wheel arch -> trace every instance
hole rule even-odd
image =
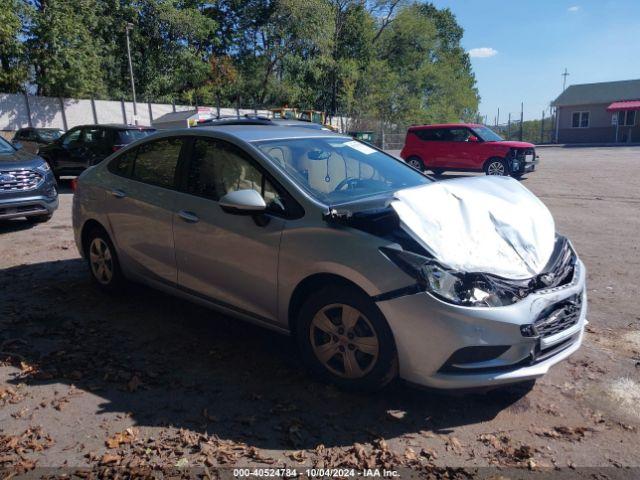
[[[89,219],[84,222],[81,231],[81,241],[82,253],[86,259],[88,244],[89,236],[90,232],[95,229],[99,229],[103,231],[107,235],[111,238],[107,229],[98,221],[94,219]]]
[[[488,166],[491,161],[495,160],[499,160],[505,163],[508,169],[510,170],[510,165],[508,159],[504,157],[498,155],[494,155],[490,157],[483,163],[482,170],[482,171],[486,172]]]
[[[293,291],[289,300],[287,316],[289,329],[292,334],[295,334],[297,316],[305,300],[311,293],[329,285],[341,285],[353,287],[359,290],[365,295],[370,296],[364,289],[352,281],[342,276],[331,273],[317,273],[309,276],[300,281]]]

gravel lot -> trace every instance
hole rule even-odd
[[[541,168],[522,181],[552,209],[560,232],[570,237],[588,268],[590,323],[584,348],[534,385],[522,385],[482,394],[453,395],[414,389],[399,383],[376,395],[346,394],[312,380],[303,370],[289,339],[139,286],[132,286],[123,297],[108,297],[93,287],[73,242],[70,213],[72,194],[65,189],[52,222],[31,227],[21,220],[0,224],[0,466],[38,467],[251,466],[350,466],[355,468],[391,466],[458,477],[462,471],[444,471],[441,466],[470,468],[495,465],[528,469],[598,467],[610,476],[640,463],[640,313],[637,306],[640,282],[640,147],[616,148],[540,148]]]

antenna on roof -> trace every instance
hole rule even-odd
[[[563,76],[563,92],[566,88],[566,80],[568,75],[570,75],[565,66],[565,72],[560,75]]]

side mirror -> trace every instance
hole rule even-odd
[[[478,137],[473,135],[472,135],[468,137],[467,141],[470,142],[476,143],[480,141]]]
[[[267,206],[262,196],[256,191],[252,189],[244,189],[230,192],[222,197],[219,201],[220,207],[227,213],[242,215],[249,215],[261,213],[265,211]]]
[[[13,145],[16,150],[19,150],[23,148],[23,144],[20,142],[13,142]]]

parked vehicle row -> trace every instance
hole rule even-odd
[[[378,389],[398,376],[412,383],[443,388],[492,386],[537,378],[580,347],[586,322],[585,269],[568,240],[556,233],[553,220],[545,206],[517,181],[509,178],[474,177],[437,182],[381,151],[349,137],[320,130],[260,125],[230,125],[160,132],[133,143],[80,175],[73,205],[73,221],[76,243],[96,284],[107,291],[121,288],[126,280],[136,281],[295,337],[307,367],[323,378],[346,388]]]
[[[479,126],[412,127],[403,154],[409,165],[363,142],[324,130],[244,120],[163,132],[117,125],[76,127],[38,150],[42,157],[0,141],[0,219],[25,216],[32,221],[46,221],[58,205],[55,175],[80,174],[73,202],[73,221],[76,243],[96,284],[107,290],[119,290],[127,280],[137,281],[293,336],[307,366],[319,376],[344,388],[375,390],[399,377],[416,384],[442,388],[487,387],[537,378],[580,347],[586,320],[585,269],[568,240],[556,233],[550,213],[540,201],[514,179],[474,177],[437,182],[415,170],[454,169],[442,143],[453,134],[466,135],[467,163],[454,168],[472,169],[483,156],[487,175],[514,176],[535,169],[535,154],[528,145],[501,141]],[[505,168],[491,167],[492,158]],[[421,165],[411,162],[419,152]],[[428,146],[410,140],[414,135]]]

